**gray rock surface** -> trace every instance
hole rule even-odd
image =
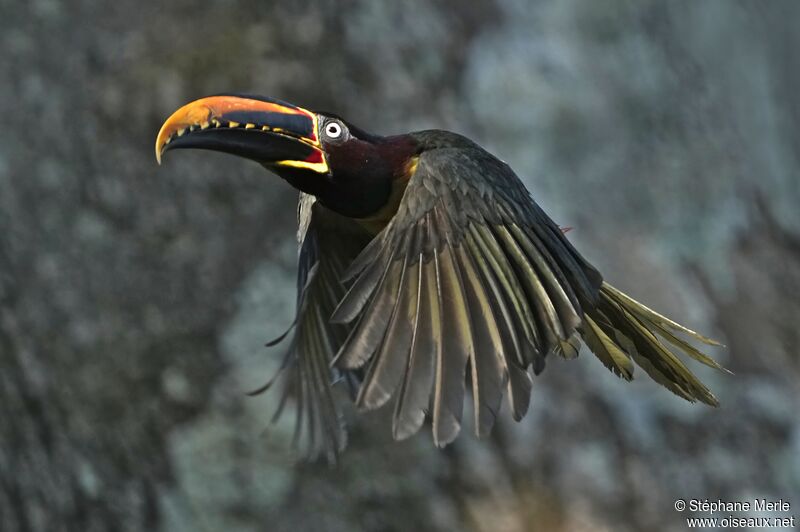
[[[415,0],[404,2],[192,2],[0,1],[0,303],[0,531],[165,531],[686,530],[686,522],[673,508],[675,498],[784,498],[800,516],[800,361],[797,350],[800,327],[800,4],[790,0],[623,1]],[[696,368],[723,402],[720,409],[686,404],[641,376],[631,384],[620,382],[589,355],[572,362],[553,360],[535,383],[531,414],[520,424],[506,418],[486,442],[466,434],[445,451],[434,450],[429,433],[393,444],[381,412],[352,420],[351,444],[338,468],[298,462],[290,447],[291,419],[269,425],[275,396],[245,397],[273,371],[282,351],[262,347],[291,321],[294,302],[294,191],[256,165],[211,153],[181,153],[156,166],[151,147],[161,121],[179,105],[197,96],[232,90],[273,95],[316,109],[335,111],[367,129],[386,134],[428,127],[450,128],[470,136],[513,165],[543,206],[612,283],[729,346],[714,353],[735,375]]]

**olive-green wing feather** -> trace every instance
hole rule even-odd
[[[477,147],[439,149],[422,153],[394,220],[363,250],[346,274],[353,283],[333,314],[333,322],[354,324],[350,334],[337,355],[336,365],[349,369],[365,367],[367,371],[356,402],[366,409],[378,408],[394,396],[394,436],[401,439],[418,431],[428,413],[432,416],[434,441],[441,446],[453,440],[460,430],[466,380],[472,393],[475,431],[482,436],[490,431],[500,407],[502,396],[507,392],[513,415],[519,420],[527,410],[532,383],[527,368],[542,371],[545,357],[552,351],[569,357],[577,354],[577,327],[581,324],[582,301],[595,301],[601,278],[564,238],[559,228],[530,200],[530,196],[508,166]]]
[[[652,311],[602,281],[602,277],[571,245],[557,225],[538,207],[511,168],[467,140],[462,147],[427,150],[420,157],[394,219],[361,252],[344,275],[350,287],[332,315],[332,321],[352,326],[333,363],[342,369],[366,371],[357,399],[358,406],[373,410],[394,399],[393,434],[398,439],[414,434],[430,414],[434,440],[440,446],[451,442],[460,430],[466,382],[471,390],[476,434],[489,433],[506,392],[513,416],[518,420],[527,412],[531,387],[530,369],[537,374],[543,370],[545,357],[552,352],[568,358],[577,356],[581,337],[607,367],[623,378],[632,379],[634,361],[655,380],[686,399],[716,404],[716,399],[674,354],[679,351],[710,365],[717,364],[675,334],[680,333],[708,340]],[[672,345],[673,351],[662,343],[659,336]]]
[[[293,397],[297,402],[297,416],[295,430],[295,442],[304,436],[309,457],[325,454],[329,460],[335,460],[337,453],[345,446],[346,436],[339,409],[331,383],[346,379],[355,389],[357,378],[351,372],[331,368],[331,361],[347,337],[349,326],[331,323],[329,317],[346,292],[342,279],[345,270],[371,238],[359,225],[326,209],[317,203],[312,196],[301,194],[298,210],[298,292],[295,331],[278,373],[266,385],[252,393],[262,393],[278,379],[284,379],[282,394],[274,419],[279,417],[288,398]],[[288,332],[269,344],[273,345],[288,336]]]

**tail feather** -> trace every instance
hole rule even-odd
[[[633,362],[644,370],[651,378],[677,395],[691,402],[698,401],[718,407],[718,399],[687,367],[676,354],[683,354],[711,367],[725,371],[723,367],[675,333],[681,333],[709,345],[722,345],[717,342],[699,334],[667,318],[633,299],[604,281],[599,290],[597,305],[585,310],[584,323],[581,328],[582,337],[589,348],[614,373],[629,381],[633,376]]]
[[[643,304],[638,302],[629,296],[609,284],[604,282],[601,288],[603,290],[619,301],[624,303],[634,312],[662,326],[688,335],[708,345],[719,346],[724,345],[719,342],[704,336],[654,311]]]

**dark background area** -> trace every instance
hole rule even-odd
[[[686,530],[686,522],[673,508],[675,498],[743,499],[783,497],[800,516],[800,357],[800,30],[800,3],[793,1],[549,1],[495,0],[254,2],[0,0],[0,531],[222,531],[436,531]],[[517,425],[506,414],[491,438],[480,442],[467,432],[446,451],[435,450],[428,430],[403,443],[392,443],[383,411],[353,420],[350,445],[339,467],[299,462],[290,447],[291,415],[266,431],[276,395],[248,398],[243,393],[265,382],[283,351],[262,346],[290,323],[294,308],[296,192],[255,164],[212,153],[176,152],[157,168],[152,148],[160,123],[177,107],[194,98],[225,91],[260,93],[340,114],[369,131],[386,134],[430,127],[451,129],[470,136],[513,166],[541,204],[612,283],[656,309],[727,344],[713,353],[735,376],[692,365],[722,400],[719,410],[683,402],[641,375],[631,385],[618,380],[585,351],[577,361],[552,361],[535,382],[530,415]]]

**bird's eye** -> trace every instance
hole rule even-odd
[[[336,122],[329,122],[325,127],[325,134],[328,138],[332,139],[336,139],[340,137],[343,132],[343,126]]]

